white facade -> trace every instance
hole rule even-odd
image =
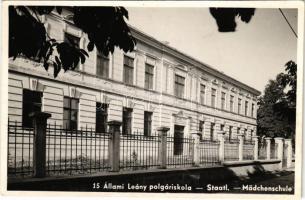
[[[132,108],[132,130],[143,134],[144,124],[144,111],[152,111],[152,134],[155,134],[157,127],[164,126],[170,127],[170,134],[174,135],[174,125],[184,126],[184,136],[188,137],[192,133],[201,131],[199,127],[200,120],[205,123],[202,128],[202,138],[210,138],[211,123],[215,123],[215,132],[220,130],[221,124],[227,133],[232,125],[232,137],[236,136],[238,126],[248,139],[251,134],[256,136],[256,116],[258,91],[180,52],[131,27],[132,34],[137,40],[137,46],[135,51],[127,54],[117,48],[109,57],[109,75],[107,79],[96,76],[97,58],[97,53],[96,49],[89,53],[89,57],[84,64],[80,65],[80,71],[69,71],[65,73],[61,71],[57,78],[53,77],[52,65],[47,72],[41,64],[22,58],[18,58],[9,62],[9,120],[22,121],[23,89],[29,89],[43,92],[42,103],[42,111],[51,113],[50,124],[55,122],[60,126],[63,122],[63,96],[71,97],[79,99],[78,128],[85,126],[95,128],[96,118],[96,102],[109,104],[108,111],[108,121],[113,120],[122,121],[122,113],[123,107]],[[69,23],[54,14],[44,18],[49,36],[62,42],[65,32],[80,38],[80,47],[86,49],[88,41],[86,35]],[[128,85],[123,82],[123,63],[124,55],[134,58],[133,85]],[[144,89],[145,79],[145,62],[154,66],[153,81],[153,90]],[[176,98],[175,93],[175,74],[185,79],[183,98]],[[205,104],[200,104],[200,84],[205,85]],[[211,92],[212,88],[216,89],[216,108],[211,107]],[[225,107],[221,109],[221,92],[225,92]],[[241,114],[237,114],[238,106],[238,98],[242,99]],[[233,111],[230,111],[230,95],[234,96]],[[245,101],[248,101],[248,116],[245,116]],[[254,105],[253,111],[252,115],[252,105]]]

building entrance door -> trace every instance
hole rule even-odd
[[[184,130],[184,126],[175,125],[174,130],[174,155],[181,155],[183,152],[183,142]]]

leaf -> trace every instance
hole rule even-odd
[[[80,57],[76,56],[75,57],[73,61],[73,68],[71,69],[76,69],[74,68],[78,67],[80,59]]]
[[[46,62],[45,61],[43,65],[46,71],[48,71],[49,65],[50,64]]]
[[[62,7],[58,6],[56,6],[56,9],[57,13],[61,15],[62,11]]]
[[[54,63],[54,77],[56,77],[61,69],[62,67],[65,71],[75,69],[79,62],[84,63],[86,62],[86,57],[89,57],[88,51],[89,52],[93,51],[95,46],[100,51],[107,55],[117,47],[125,51],[125,52],[133,50],[136,43],[125,21],[128,17],[128,11],[123,7],[72,7],[71,12],[73,12],[73,23],[86,34],[88,35],[89,42],[86,50],[81,50],[77,47],[64,42],[57,42],[54,38],[50,39],[46,38],[47,33],[44,24],[40,23],[33,14],[40,15],[48,14],[55,10],[59,15],[63,15],[62,10],[65,8],[61,6],[9,6],[9,56],[14,59],[20,55],[23,55],[28,58],[34,58],[39,61],[43,61],[43,67],[48,71],[49,63]],[[53,55],[54,49],[57,49],[58,55],[53,62],[49,60]],[[75,41],[68,40],[72,43]],[[38,54],[38,59],[35,58]]]
[[[79,54],[81,61],[82,64],[84,64],[86,59],[84,55],[80,52]]]
[[[88,53],[84,50],[82,49],[80,49],[80,52],[88,57],[89,57]]]
[[[57,57],[59,56],[55,56],[55,60],[58,66],[61,66],[61,62],[59,58]]]
[[[120,7],[120,11],[121,11],[123,16],[124,16],[128,19],[129,18],[128,13],[128,12],[124,7]]]
[[[60,43],[55,42],[50,46],[52,47],[56,46]]]
[[[90,51],[91,52],[94,48],[94,43],[90,41],[87,46],[88,51]]]
[[[249,23],[251,19],[254,14],[255,10],[254,8],[210,8],[210,13],[216,21],[218,27],[218,31],[221,32],[234,32],[236,28],[236,16],[239,16],[243,22],[248,23]]]
[[[52,38],[53,39],[51,39],[48,41],[52,43],[56,42],[56,40]]]
[[[54,68],[53,75],[55,78],[56,78],[58,74],[58,66],[54,61],[53,63]]]

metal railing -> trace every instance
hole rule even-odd
[[[15,121],[9,121],[8,124],[8,163],[7,167],[8,171],[8,176],[14,175],[17,176],[31,176],[33,173],[33,145],[34,135],[33,128],[26,128],[22,127],[22,123]]]
[[[46,171],[48,175],[69,174],[77,174],[92,173],[100,171],[104,171],[109,169],[108,158],[108,149],[109,133],[98,133],[94,132],[92,128],[88,128],[86,127],[79,130],[72,130],[65,129],[55,123],[54,125],[48,124],[46,131],[46,157],[47,161],[46,166]]]
[[[219,148],[220,144],[219,141],[201,140],[199,143],[199,164],[205,166],[209,166],[218,165],[220,164],[219,153]]]
[[[243,146],[243,160],[254,160],[254,144],[253,144],[250,142],[245,142]]]
[[[120,169],[127,170],[137,170],[142,169],[155,168],[159,166],[158,161],[158,154],[160,143],[160,136],[148,136],[140,135],[138,132],[131,135],[121,135],[120,144]]]
[[[267,146],[266,142],[261,142],[260,144],[259,142],[258,153],[258,159],[263,160],[267,159]]]
[[[270,154],[270,158],[273,159],[277,159],[278,155],[277,157],[277,152],[278,146],[277,148],[278,144],[273,142],[271,143]]]
[[[197,166],[214,166],[218,165],[223,161],[254,160],[254,143],[248,141],[244,141],[242,155],[239,149],[241,145],[237,139],[215,141],[207,140],[200,140],[198,136],[193,135],[192,138],[186,137],[175,137],[167,136],[168,129],[153,136],[145,136],[141,133],[135,132],[129,135],[124,135],[120,134],[120,124],[116,125],[116,129],[111,128],[111,133],[96,133],[94,129],[85,127],[78,130],[68,130],[57,124],[47,124],[44,134],[45,142],[37,143],[37,137],[34,132],[40,133],[36,123],[36,128],[24,128],[21,123],[16,121],[8,121],[8,176],[35,176],[34,163],[37,168],[38,164],[34,162],[39,160],[39,156],[45,156],[46,163],[42,170],[49,176],[84,174],[96,173],[102,171],[137,170],[143,170],[153,168],[173,168]],[[270,158],[273,159],[277,158],[277,145],[273,141],[270,146]],[[259,159],[267,159],[266,145],[259,145]],[[43,154],[34,154],[40,150]]]
[[[192,166],[193,164],[193,158],[192,160],[193,154],[192,150],[194,147],[194,139],[190,138],[182,137],[167,137],[167,166],[171,168],[172,167],[176,168],[177,167],[183,167]]]
[[[225,141],[224,146],[224,160],[227,161],[235,161],[239,160],[239,142],[236,140],[232,141]]]

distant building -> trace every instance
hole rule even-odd
[[[53,78],[52,65],[48,72],[39,64],[21,57],[9,62],[9,119],[21,121],[24,127],[31,127],[31,119],[27,116],[30,112],[39,110],[53,114],[48,122],[57,124],[69,129],[80,129],[86,126],[98,132],[102,133],[107,131],[106,121],[117,120],[122,121],[122,134],[133,134],[136,130],[139,134],[154,135],[157,127],[164,126],[170,127],[170,135],[177,137],[188,137],[191,133],[199,132],[204,139],[216,140],[218,131],[222,130],[226,132],[227,138],[235,139],[237,133],[244,134],[246,139],[250,140],[251,136],[256,135],[257,97],[260,92],[173,48],[130,26],[133,35],[137,40],[137,49],[131,53],[125,53],[117,48],[113,54],[106,57],[98,53],[96,49],[89,53],[89,57],[84,64],[80,64],[76,71],[61,72],[56,79]],[[82,31],[73,26],[71,22],[52,13],[44,18],[45,25],[50,36],[62,41],[69,38],[78,43],[80,47],[86,49],[88,38]]]

